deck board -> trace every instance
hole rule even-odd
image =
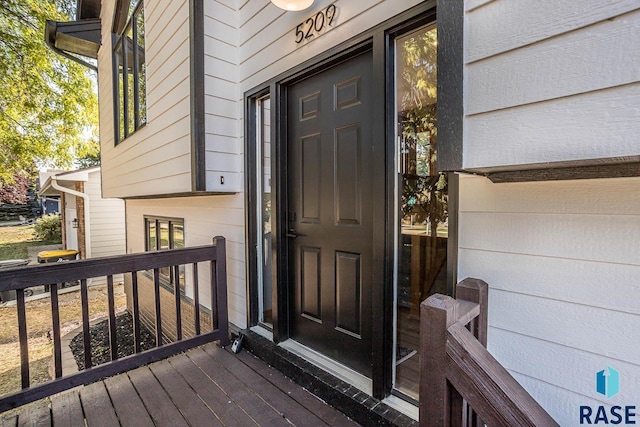
[[[213,361],[218,360],[221,365],[236,376],[246,387],[251,387],[255,393],[269,405],[284,419],[295,425],[314,426],[320,426],[325,427],[328,425],[314,414],[310,412],[291,397],[283,393],[277,387],[270,383],[260,376],[255,376],[256,372],[242,362],[236,357],[224,357],[216,358],[217,352],[226,351],[221,349],[212,347],[208,347],[203,350],[210,356]]]
[[[94,426],[119,426],[120,424],[114,410],[109,396],[103,382],[100,381],[84,387],[80,390],[80,395],[85,415],[86,423],[89,427]]]
[[[214,426],[223,426],[216,416],[203,402],[198,395],[168,361],[162,361],[150,366],[150,369],[174,402],[180,409],[188,423],[193,426],[203,425]]]
[[[111,398],[113,405],[115,411],[121,424],[124,426],[134,425],[138,427],[153,427],[154,425],[143,403],[133,385],[127,375],[119,375],[103,380]]]
[[[68,392],[62,393],[58,396],[54,396],[51,400],[51,404],[52,422],[55,427],[75,427],[84,424],[84,417],[80,400],[80,397],[77,391],[73,390]]]
[[[255,427],[260,426],[357,426],[352,421],[264,363],[244,351],[237,355],[212,343],[162,361],[40,400],[0,415],[0,427],[21,425],[88,426],[182,426],[191,425]]]
[[[171,364],[192,387],[197,390],[201,398],[206,404],[216,415],[221,420],[224,425],[233,425],[245,427],[253,427],[258,425],[252,418],[247,415],[245,411],[229,398],[221,388],[201,371],[193,362],[190,357],[181,357],[171,361]],[[187,354],[191,355],[192,351]]]
[[[246,384],[237,377],[235,371],[227,370],[219,361],[225,357],[218,357],[212,358],[203,350],[198,350],[190,353],[189,357],[201,368],[204,373],[223,389],[228,396],[232,400],[246,412],[257,424],[265,426],[274,426],[289,427],[290,423],[284,418],[283,414],[268,404],[260,395],[256,393],[256,384]],[[210,348],[217,355],[225,350]]]
[[[18,416],[18,427],[47,426],[51,426],[51,419],[49,406],[47,400],[41,400],[22,408]]]
[[[17,414],[9,414],[11,415],[7,415],[0,418],[0,427],[16,427],[17,423]]]
[[[289,397],[305,408],[305,409],[319,418],[326,424],[330,426],[343,427],[354,427],[359,425],[351,420],[335,409],[327,404],[316,396],[284,376],[279,372],[266,364],[248,352],[243,352],[238,355],[238,359],[257,373],[263,378],[271,383]]]
[[[176,426],[174,427],[188,426],[188,424],[171,399],[160,385],[148,366],[144,366],[128,372],[128,375],[150,414],[156,426]]]

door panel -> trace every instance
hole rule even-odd
[[[291,325],[292,338],[370,377],[372,343],[371,330],[373,231],[372,211],[374,190],[370,184],[374,169],[371,124],[373,100],[368,90],[372,84],[372,55],[367,52],[288,87],[287,93],[288,123],[288,181],[290,256],[290,272],[294,289],[292,293],[294,300]],[[376,194],[384,195],[384,189],[377,189]]]

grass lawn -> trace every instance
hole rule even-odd
[[[58,244],[62,242],[50,241],[45,241],[37,240],[34,234],[34,224],[30,225],[10,226],[0,227],[0,260],[17,259],[22,259],[27,258],[27,248],[31,246]]]
[[[44,298],[26,303],[31,385],[39,384],[50,380],[49,369],[52,359],[53,342],[51,333],[52,325],[50,298]],[[0,307],[0,395],[19,391],[21,383],[20,368],[20,357],[18,339],[17,311],[15,306]],[[81,308],[79,291],[59,295],[60,322],[63,336],[74,329],[81,325]],[[96,286],[89,288],[89,302],[90,318],[94,319],[107,315],[108,306],[105,286]],[[116,309],[126,306],[126,297],[120,284],[116,288]]]
[[[41,299],[26,302],[29,360],[31,385],[40,384],[51,379],[49,372],[52,361],[53,344],[51,331],[52,321],[50,299],[46,297]],[[0,395],[19,391],[21,386],[20,363],[20,355],[18,339],[17,311],[16,306],[0,306]],[[34,235],[34,225],[0,227],[0,260],[27,258],[27,247],[54,244],[61,242],[37,241]],[[59,305],[62,336],[81,325],[81,308],[79,291],[59,295]],[[89,287],[89,310],[91,319],[106,316],[108,308],[106,286]],[[116,296],[116,309],[126,306],[126,298],[121,285],[116,287],[119,291]]]

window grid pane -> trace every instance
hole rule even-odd
[[[116,144],[135,132],[147,122],[146,101],[146,73],[144,31],[144,10],[142,2],[132,1],[130,5],[127,22],[117,41],[114,51],[114,65],[117,76],[116,86],[118,95],[115,101],[118,118],[118,124],[115,128],[115,136]]]

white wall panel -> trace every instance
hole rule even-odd
[[[463,175],[460,180],[460,211],[458,277],[478,277],[489,283],[489,350],[561,425],[577,425],[579,405],[631,404],[640,391],[640,349],[637,345],[637,332],[640,325],[640,234],[640,195],[637,190],[640,178],[495,184],[484,178]],[[610,400],[602,399],[594,390],[595,372],[612,365],[625,379],[625,392]]]
[[[105,197],[123,197],[191,191],[191,183],[189,126],[183,127],[183,123],[189,123],[190,108],[188,100],[189,94],[189,53],[188,2],[184,0],[176,2],[152,2],[145,5],[145,19],[146,47],[148,124],[114,147],[113,138],[113,114],[108,112],[113,108],[111,74],[111,36],[108,30],[103,32],[103,43],[100,53],[100,74],[108,77],[100,88],[102,164]],[[102,16],[103,28],[110,28],[113,14],[113,2],[104,2]],[[164,150],[164,159],[159,159],[156,152]],[[169,185],[160,185],[170,181]]]
[[[465,29],[466,61],[472,62],[560,35],[638,9],[639,5],[636,0],[617,0],[611,1],[589,0],[574,1],[554,0],[512,2],[508,1],[494,1],[487,4],[487,0],[467,0],[464,5],[469,12],[466,17],[468,24]]]
[[[570,302],[587,306],[598,307],[630,314],[640,315],[640,284],[634,278],[640,277],[640,265],[633,265],[579,260],[541,255],[516,254],[478,249],[460,249],[459,257],[462,261],[459,268],[459,277],[463,278],[477,275],[481,278],[490,277],[490,284],[492,289],[511,291],[538,297]]]
[[[636,190],[640,187],[640,177],[628,178],[559,181],[492,184],[488,179],[469,175],[461,175],[460,179],[463,184],[460,189],[460,212],[469,212],[558,213],[632,215],[640,215],[640,192]]]
[[[629,85],[497,111],[467,117],[465,121],[465,138],[463,159],[464,167],[469,169],[493,166],[511,165],[631,156],[640,154],[636,136],[640,131],[640,122],[637,118],[640,111],[640,83]]]
[[[571,349],[577,349],[596,354],[611,360],[632,362],[636,364],[640,359],[640,348],[637,344],[637,332],[640,327],[640,316],[560,301],[491,289],[489,295],[489,323],[492,328],[504,329],[521,335],[555,343]],[[537,348],[531,347],[532,352],[541,353]],[[538,367],[542,370],[546,364],[540,363]]]
[[[511,52],[467,65],[467,78],[474,83],[467,86],[465,97],[467,115],[490,111],[619,86],[640,81],[640,10],[618,17],[613,20],[603,22]],[[562,2],[577,7],[583,7],[573,2]],[[630,43],[630,38],[636,41]]]
[[[246,300],[244,264],[244,216],[243,212],[244,200],[241,195],[232,195],[228,196],[215,196],[191,197],[175,199],[140,200],[127,200],[127,224],[128,230],[127,249],[129,253],[140,252],[144,251],[144,215],[152,215],[180,218],[184,219],[185,241],[185,246],[194,246],[211,244],[213,236],[220,235],[225,236],[227,244],[229,321],[243,328],[246,327]],[[206,301],[206,295],[202,295],[201,300]]]

